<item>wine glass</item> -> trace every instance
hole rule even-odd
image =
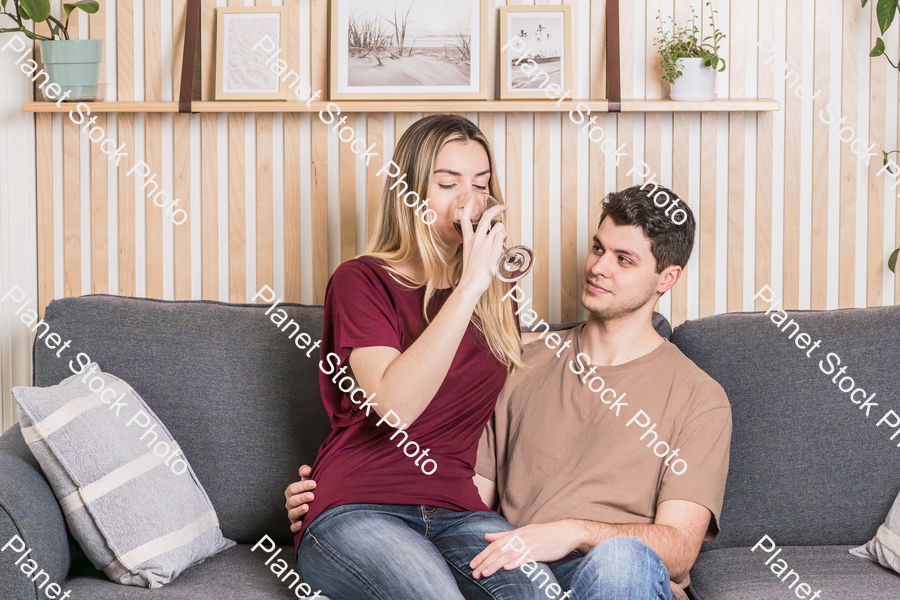
[[[531,270],[534,264],[534,253],[530,248],[524,245],[518,245],[504,250],[495,267],[496,274],[503,282],[515,282],[526,276]],[[486,193],[478,192],[465,192],[457,200],[457,208],[453,223],[457,231],[462,234],[461,220],[463,209],[467,201],[474,201],[471,219],[471,224],[474,232],[477,228],[482,215],[487,209],[501,205],[498,200]],[[492,219],[490,226],[500,222],[499,216]]]

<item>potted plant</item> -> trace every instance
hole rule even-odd
[[[658,13],[658,37],[654,40],[659,52],[658,66],[663,70],[663,79],[671,84],[670,97],[678,101],[707,101],[716,99],[715,87],[716,73],[724,71],[726,66],[725,62],[718,54],[720,41],[725,38],[724,34],[715,27],[713,9],[708,1],[712,34],[702,39],[696,20],[696,15],[692,8],[692,19],[689,26],[683,28],[673,22],[671,35],[664,29],[661,17]]]
[[[71,13],[76,9],[88,13],[96,13],[99,9],[99,2],[95,0],[80,0],[75,3],[64,3],[65,23],[52,16],[49,0],[0,0],[0,15],[7,15],[14,23],[16,27],[0,28],[0,32],[20,32],[33,39],[40,41],[42,61],[50,82],[58,85],[63,92],[71,91],[67,99],[71,101],[96,99],[98,96],[100,64],[102,59],[102,40],[71,40],[67,29]],[[52,37],[47,37],[33,32],[26,28],[25,21],[36,23],[47,21]]]

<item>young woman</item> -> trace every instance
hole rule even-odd
[[[520,569],[499,572],[490,577],[474,579],[468,563],[486,546],[485,533],[512,530],[507,521],[485,507],[473,482],[478,441],[509,371],[520,366],[521,340],[510,301],[500,301],[509,287],[493,275],[507,235],[502,222],[489,227],[491,219],[500,220],[505,205],[487,209],[474,232],[470,224],[479,191],[500,198],[491,150],[482,132],[466,118],[441,114],[416,121],[402,136],[393,155],[399,174],[386,180],[374,232],[365,254],[342,264],[331,278],[326,293],[321,355],[320,389],[333,429],[319,452],[311,473],[317,484],[314,500],[295,539],[303,581],[335,600],[463,600],[461,591],[479,588],[493,599],[527,600],[545,595]],[[346,393],[337,385],[351,372],[357,385]],[[409,423],[403,432],[390,426]],[[429,215],[421,205],[428,199]]]

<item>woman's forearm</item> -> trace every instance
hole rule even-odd
[[[369,397],[377,393],[376,413],[383,417],[391,410],[406,423],[412,424],[425,410],[442,384],[469,324],[480,295],[472,292],[470,287],[457,287],[450,295],[439,312],[420,336],[406,351],[392,357],[386,357],[375,349],[363,348],[354,349],[350,356],[350,365],[359,382]]]

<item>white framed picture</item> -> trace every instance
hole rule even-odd
[[[279,76],[277,60],[285,54],[287,34],[287,9],[282,7],[217,7],[216,75],[215,100],[287,100],[287,85]]]
[[[330,99],[486,99],[487,89],[486,47],[487,41],[487,0],[332,0],[330,48]]]
[[[572,80],[572,46],[571,6],[567,5],[505,6],[500,8],[500,68],[501,80],[500,99],[537,99],[554,97],[552,93],[548,96],[547,91],[570,90],[575,86]]]

